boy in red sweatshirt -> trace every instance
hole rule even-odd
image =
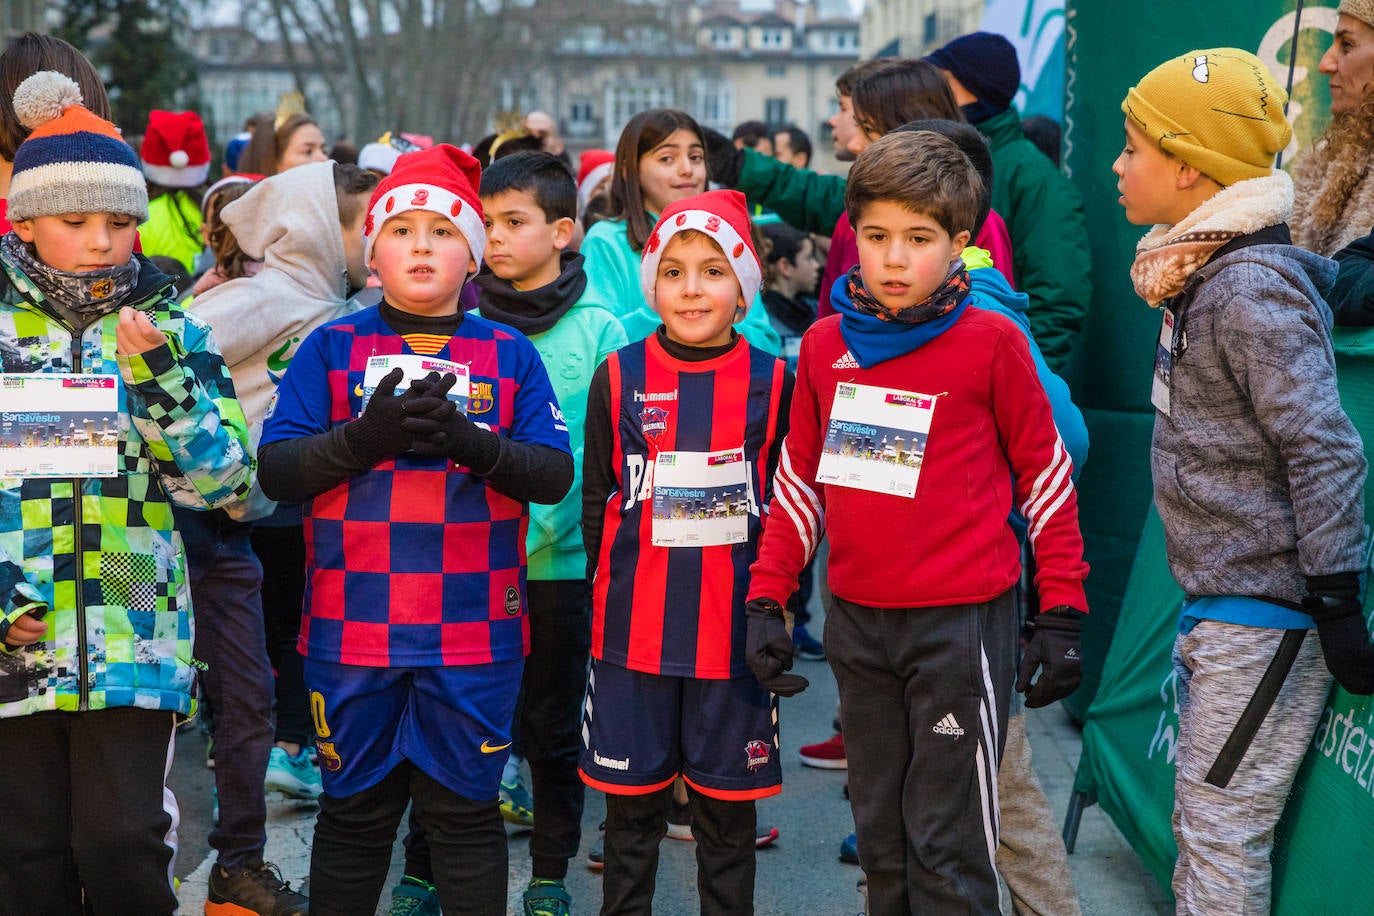
[[[972,306],[961,255],[976,217],[981,181],[967,157],[946,138],[927,132],[888,134],[861,154],[849,177],[845,201],[858,238],[860,265],[849,273],[847,301],[835,300],[840,313],[817,322],[803,338],[788,432],[749,592],[747,657],[760,682],[782,696],[802,690],[806,680],[789,674],[792,652],[781,609],[824,533],[831,537],[828,578],[833,597],[824,627],[827,653],[838,682],[860,858],[869,880],[870,914],[997,913],[997,775],[1014,669],[1017,631],[1013,589],[1021,571],[1017,537],[1008,521],[1014,507],[1027,518],[1042,612],[1028,624],[1029,642],[1016,685],[1033,708],[1070,694],[1080,680],[1079,638],[1086,572],[1069,461],[1022,332],[1003,316]]]

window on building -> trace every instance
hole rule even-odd
[[[830,121],[839,110],[838,99],[831,95],[827,100],[827,107],[826,118],[818,127],[814,136],[819,149],[823,149],[832,142],[833,132]]]
[[[928,46],[935,44],[938,34],[938,18],[936,13],[933,12],[926,15],[924,20],[923,39],[923,43]]]
[[[675,101],[671,87],[647,84],[637,81],[629,85],[608,85],[605,90],[606,100],[605,108],[607,115],[604,125],[603,140],[613,149],[624,126],[634,114],[647,109],[674,107]]]
[[[575,97],[568,103],[566,132],[568,136],[576,138],[587,138],[594,137],[598,131],[595,119],[595,106],[590,98],[582,97]]]
[[[764,121],[769,124],[783,124],[788,121],[787,108],[788,99],[784,97],[766,98],[764,110]]]
[[[777,28],[769,28],[761,31],[760,38],[760,44],[761,48],[776,49],[785,47],[785,35],[784,30]]]
[[[781,63],[769,63],[766,68],[767,77],[785,77],[787,70],[786,65]]]
[[[732,83],[717,79],[699,78],[692,86],[691,110],[701,124],[709,128],[729,133],[734,123],[734,104]]]
[[[573,26],[560,40],[560,46],[563,50],[589,52],[601,47],[605,40],[605,34],[602,26],[593,24]]]
[[[713,27],[710,31],[710,43],[713,48],[728,49],[733,47],[733,40],[732,29],[728,27]]]
[[[661,29],[651,26],[633,26],[625,29],[624,36],[625,41],[633,50],[643,53],[663,50],[666,45],[665,36]]]

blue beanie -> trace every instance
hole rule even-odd
[[[237,134],[227,142],[224,157],[224,165],[227,170],[233,172],[238,171],[238,163],[242,153],[247,146],[252,137],[252,132],[244,131]]]
[[[999,113],[1008,109],[1020,86],[1020,68],[1015,48],[1006,38],[998,34],[980,31],[956,38],[926,57],[926,61],[950,73],[992,113]]]

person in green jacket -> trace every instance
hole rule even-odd
[[[1351,243],[1333,255],[1339,266],[1335,282],[1326,298],[1333,312],[1336,326],[1363,327],[1374,325],[1374,231],[1366,236]]]
[[[955,39],[925,58],[943,70],[966,117],[989,141],[995,177],[992,206],[1004,219],[1010,232],[1017,287],[1030,298],[1029,316],[1035,338],[1052,370],[1063,374],[1091,302],[1091,258],[1081,193],[1026,136],[1012,101],[1020,86],[1020,70],[1015,48],[1004,36],[978,31]]]
[[[206,247],[201,233],[202,217],[201,204],[211,160],[207,137],[200,116],[193,111],[175,112],[152,110],[139,154],[149,186],[149,220],[139,227],[139,239],[143,253],[150,257],[162,255],[176,259],[185,267],[188,274],[194,273],[197,259]]]
[[[620,318],[630,341],[640,340],[655,332],[661,321],[646,303],[640,284],[641,253],[659,214],[672,202],[707,191],[708,172],[702,128],[688,114],[674,109],[651,109],[635,115],[623,130],[617,148],[610,193],[612,216],[591,227],[581,247],[590,298]],[[776,356],[781,352],[781,338],[772,326],[759,297],[736,324],[737,329],[752,344]],[[754,153],[772,163],[777,160]]]

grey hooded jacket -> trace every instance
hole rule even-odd
[[[1254,595],[1294,606],[1306,595],[1304,577],[1362,570],[1364,547],[1363,488],[1367,471],[1361,439],[1339,403],[1331,338],[1332,313],[1323,299],[1337,272],[1335,262],[1289,245],[1257,244],[1221,255],[1194,273],[1184,291],[1172,301],[1176,311],[1175,351],[1170,380],[1170,414],[1156,413],[1151,456],[1156,505],[1164,526],[1171,573],[1190,596]]]

